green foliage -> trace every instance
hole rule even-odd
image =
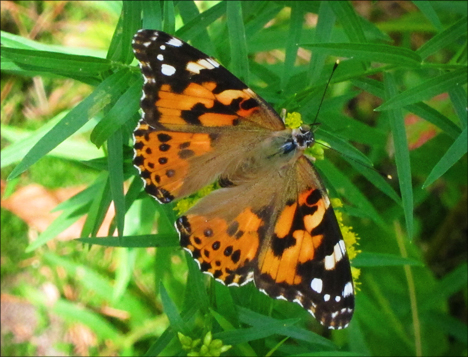
[[[2,100],[2,177],[9,185],[34,181],[50,187],[62,187],[74,181],[89,186],[56,208],[61,215],[24,250],[26,229],[9,215],[2,212],[2,277],[19,274],[15,261],[35,258],[45,269],[40,273],[31,266],[27,273],[41,282],[52,281],[60,293],[52,305],[39,288],[23,280],[8,292],[32,302],[41,311],[51,310],[69,326],[79,324],[91,330],[97,340],[90,351],[95,354],[146,355],[216,354],[251,355],[467,355],[466,203],[467,199],[467,9],[457,1],[411,1],[394,13],[381,2],[361,2],[369,14],[359,15],[356,2],[279,1],[163,2],[125,2],[68,3],[64,13],[87,16],[99,26],[101,11],[113,25],[102,34],[110,43],[106,52],[47,44],[2,30],[2,92],[6,85],[3,76],[16,84],[11,102]],[[252,284],[230,289],[202,275],[190,257],[179,250],[171,205],[162,206],[141,192],[141,181],[132,165],[132,132],[137,123],[142,80],[131,50],[131,38],[138,28],[163,29],[217,58],[278,110],[300,113],[305,123],[320,122],[316,137],[344,155],[327,150],[324,159],[315,163],[332,195],[344,201],[344,215],[359,235],[362,253],[352,264],[361,269],[361,284],[356,299],[356,313],[348,329],[341,331],[327,331],[297,305],[264,297]],[[24,99],[19,90],[39,75],[47,85],[66,79],[81,83],[90,91],[78,104],[46,114],[47,122],[32,131],[18,108],[9,123],[3,121],[8,105],[17,108]],[[76,241],[54,242],[57,235],[84,216],[83,230]],[[116,214],[106,237],[96,235],[112,202]],[[341,59],[317,117],[317,109],[337,56]],[[31,174],[36,167],[53,160],[49,180],[36,178],[50,173]],[[376,169],[394,176],[390,183],[361,163],[371,161]],[[52,13],[50,2],[31,3]],[[23,344],[15,350],[27,355],[33,348]],[[24,18],[24,27],[29,28],[35,24]],[[5,260],[4,254],[16,255]]]

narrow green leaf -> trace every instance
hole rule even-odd
[[[183,38],[188,41],[198,36],[201,32],[205,31],[208,26],[226,13],[227,1],[222,1],[217,4],[201,14],[179,29],[176,33],[177,37]]]
[[[163,1],[163,30],[166,32],[170,34],[174,34],[175,30],[175,15],[174,2],[171,0],[166,0],[168,1]]]
[[[363,43],[367,42],[360,20],[353,7],[350,2],[346,1],[328,1],[329,4],[335,14],[336,17],[339,21],[350,42]]]
[[[122,70],[110,76],[97,87],[91,95],[90,95],[72,110],[52,129],[37,142],[20,163],[12,172],[7,179],[13,179],[25,171],[32,165],[69,137],[84,125],[99,112],[115,101],[120,96],[131,76],[128,70]]]
[[[401,266],[405,265],[416,266],[425,266],[422,262],[409,258],[405,258],[397,255],[381,253],[369,252],[362,252],[355,257],[352,261],[352,265],[356,267],[364,267],[387,266]]]
[[[70,302],[64,299],[59,299],[52,305],[51,311],[62,319],[72,324],[81,323],[93,330],[100,339],[106,339],[115,341],[123,338],[116,327],[96,312],[84,308],[74,302]]]
[[[162,29],[162,15],[161,2],[155,1],[146,1],[142,8],[143,14],[142,25],[142,29],[152,29],[157,30]]]
[[[122,131],[118,130],[108,139],[108,160],[109,182],[111,195],[115,210],[115,216],[117,223],[118,236],[122,237],[123,235],[125,219],[125,201],[123,187],[124,182],[123,167],[123,148]],[[110,235],[114,232],[107,232]]]
[[[2,57],[10,60],[22,68],[30,70],[39,70],[43,72],[50,72],[56,75],[61,75],[65,76],[74,75],[78,73],[82,76],[98,76],[111,69],[111,62],[106,59],[94,57],[68,54],[53,52],[35,50],[8,48],[2,46]]]
[[[161,283],[159,288],[160,292],[161,300],[165,314],[166,314],[170,322],[171,326],[175,331],[183,333],[184,335],[188,335],[189,331],[188,331],[184,322],[175,304],[169,296],[163,284]]]
[[[322,177],[326,179],[326,182],[331,183],[332,187],[340,188],[340,192],[344,192],[343,197],[357,207],[376,223],[381,226],[385,226],[385,222],[370,202],[348,178],[347,176],[340,171],[328,160],[322,160],[320,161],[316,161],[315,166],[319,168]]]
[[[287,84],[292,74],[292,70],[297,56],[298,46],[301,36],[303,12],[299,1],[291,1],[291,12],[289,28],[288,35],[288,39],[286,43],[285,54],[285,60],[283,66],[283,71],[281,79],[281,89],[286,89]]]
[[[109,175],[107,171],[103,171],[98,177],[96,181],[102,182],[99,192],[93,199],[81,233],[81,237],[86,237],[90,235],[95,237],[104,219],[111,202],[111,197],[109,185]]]
[[[141,76],[135,77],[136,81],[130,81],[130,87],[123,95],[119,97],[115,104],[104,117],[96,126],[92,132],[90,138],[93,143],[98,147],[102,146],[103,143],[129,120],[131,120],[133,115],[139,110],[140,104],[140,99],[142,88],[142,81]]]
[[[439,161],[434,167],[431,172],[428,176],[422,187],[425,188],[430,185],[436,180],[440,177],[458,161],[461,157],[467,153],[468,149],[468,142],[467,138],[468,132],[468,128],[466,127],[459,136]]]
[[[360,59],[373,62],[413,66],[417,66],[421,63],[421,59],[419,55],[413,51],[405,48],[383,44],[342,43],[324,43],[322,44],[301,44],[301,47],[308,48],[315,52],[322,53],[339,57],[346,57]]]
[[[461,130],[449,119],[436,110],[424,103],[416,103],[403,107],[407,110],[437,126],[451,137],[455,139],[460,134]],[[357,79],[352,79],[352,84],[384,100],[384,89],[382,83],[369,78],[361,78]]]
[[[401,109],[391,109],[388,113],[391,128],[392,132],[395,151],[395,157],[399,183],[405,217],[407,233],[408,237],[412,238],[413,234],[413,211],[414,207],[413,200],[413,192],[412,185],[411,168],[408,145],[407,141],[403,114]],[[388,73],[386,73],[384,78],[386,100],[391,100],[397,96],[398,96],[396,86],[393,77]]]
[[[332,10],[327,1],[321,1],[318,15],[318,19],[315,31],[314,42],[317,43],[328,43],[330,40],[332,34],[332,30],[335,25],[336,18]],[[313,85],[319,79],[325,64],[326,54],[322,53],[317,53],[314,51],[312,51],[311,61],[310,59],[309,66],[307,76],[309,85]]]
[[[321,128],[318,133],[319,138],[331,146],[332,149],[364,165],[373,166],[373,164],[368,157],[363,154],[352,145],[345,141],[340,139],[335,135]]]
[[[199,267],[195,261],[187,251],[185,255],[187,262],[188,270],[187,287],[185,292],[184,301],[184,305],[185,309],[194,306],[203,313],[207,312],[210,305],[210,300],[206,290],[205,281],[206,283],[205,275],[200,271]],[[212,280],[212,283],[218,283]]]
[[[249,83],[249,71],[247,51],[247,41],[246,41],[244,25],[242,14],[242,7],[240,1],[228,1],[226,10],[228,31],[229,31],[229,38],[231,58],[230,66],[229,66],[233,73],[241,79],[244,83]]]
[[[359,165],[356,161],[350,160],[345,157],[345,160],[352,166],[361,174],[366,177],[369,182],[370,182],[381,191],[396,202],[399,205],[401,205],[401,199],[390,184],[389,184],[388,180],[384,179],[380,173],[375,171],[371,168],[368,168],[362,165]]]
[[[114,236],[110,237],[102,237],[80,238],[76,239],[76,240],[86,244],[92,244],[110,247],[127,247],[136,248],[159,247],[179,247],[179,242],[177,236],[174,234],[149,234],[147,235],[142,235],[134,236],[130,235],[124,236],[119,240],[119,238]]]
[[[442,31],[443,29],[442,25],[436,11],[434,9],[430,1],[427,1],[420,0],[416,1],[412,1],[413,4],[418,7],[421,12],[425,15],[438,31]]]
[[[380,111],[404,107],[404,106],[422,101],[423,100],[427,100],[439,94],[446,92],[451,88],[458,85],[462,85],[467,82],[468,68],[461,68],[456,70],[425,81],[422,83],[403,92],[402,92],[395,96],[390,98],[380,106],[373,110]]]
[[[453,106],[458,117],[462,128],[466,128],[468,125],[467,101],[467,94],[462,86],[453,86],[449,91],[450,98],[452,102]]]
[[[78,211],[64,212],[51,223],[25,250],[26,252],[30,252],[45,244],[49,241],[56,238],[58,235],[77,221],[87,212],[80,209]]]
[[[142,1],[123,1],[122,14],[123,20],[122,25],[121,52],[122,56],[117,60],[125,64],[130,64],[133,60],[133,53],[131,45],[133,37],[137,30],[141,28],[141,15],[142,7],[144,6]]]
[[[15,127],[2,124],[0,128],[3,139],[11,143],[3,148],[1,152],[0,167],[3,168],[14,163],[19,163],[35,144],[63,118],[68,113],[64,112],[53,118],[35,131],[26,130]],[[81,138],[73,138],[73,137],[59,145],[48,154],[52,156],[75,161],[89,160],[97,158],[101,156],[102,152],[93,145]],[[80,129],[77,134],[82,131]],[[86,125],[82,127],[85,129]]]
[[[258,328],[269,327],[276,329],[278,334],[296,339],[323,346],[332,349],[337,349],[334,343],[326,338],[321,336],[306,329],[293,325],[297,321],[296,319],[280,320],[272,318],[273,317],[263,315],[243,307],[238,307],[239,317],[240,321],[244,323]]]
[[[421,302],[419,308],[419,312],[428,311],[434,308],[439,308],[441,304],[445,305],[448,298],[458,291],[465,290],[466,292],[466,283],[468,279],[468,270],[467,263],[464,262],[445,276],[433,286],[431,290],[427,292],[425,298]]]
[[[468,18],[464,17],[445,30],[439,33],[428,41],[423,45],[416,51],[421,57],[421,58],[425,59],[429,56],[444,48],[456,41],[462,36],[467,35],[467,19]],[[416,1],[413,3],[420,3],[420,1]],[[431,3],[428,1],[423,1],[426,3]]]

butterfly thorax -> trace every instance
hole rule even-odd
[[[296,161],[303,153],[303,151],[312,145],[314,141],[313,134],[306,125],[296,129],[288,129],[273,132],[256,145],[255,149],[245,153],[243,158],[236,157],[236,163],[228,168],[227,172],[223,173],[221,180],[225,182],[230,182],[231,185],[239,185],[253,180],[257,180],[259,176],[262,176],[274,174],[283,176],[285,173]]]

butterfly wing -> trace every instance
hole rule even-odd
[[[296,180],[290,180],[285,193],[284,203],[274,223],[274,231],[265,238],[259,255],[255,278],[256,286],[270,296],[296,302],[315,316],[323,325],[333,328],[345,328],[352,318],[354,306],[354,289],[346,249],[338,223],[328,197],[319,177],[311,163],[305,156],[300,156],[294,168]]]
[[[242,185],[220,189],[203,198],[176,222],[181,238],[181,245],[191,253],[203,271],[228,285],[241,285],[253,279],[257,287],[271,297],[279,298],[298,303],[314,315],[323,325],[334,328],[346,327],[352,316],[354,305],[354,290],[345,245],[335,216],[326,193],[314,168],[308,159],[301,155],[297,161],[280,169],[272,169],[256,179]]]
[[[141,102],[143,117],[134,133],[135,149],[134,163],[145,183],[146,191],[164,203],[190,194],[212,182],[231,164],[235,157],[251,150],[254,145],[271,131],[284,129],[284,124],[274,110],[243,83],[216,61],[184,42],[162,31],[140,30],[136,34],[132,43],[135,55],[139,62],[144,77],[143,96]]]

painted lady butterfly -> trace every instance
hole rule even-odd
[[[132,45],[144,77],[143,96],[141,102],[143,116],[134,133],[134,162],[144,182],[146,191],[164,204],[191,194],[216,180],[222,187],[203,198],[176,221],[182,247],[189,251],[202,271],[228,285],[243,285],[253,280],[257,288],[271,297],[296,302],[311,313],[325,326],[338,329],[347,327],[353,314],[354,302],[354,291],[349,262],[341,232],[325,189],[311,162],[304,154],[304,150],[314,144],[313,132],[305,125],[298,129],[287,129],[279,115],[261,98],[215,60],[184,42],[164,32],[140,29],[135,36]]]

